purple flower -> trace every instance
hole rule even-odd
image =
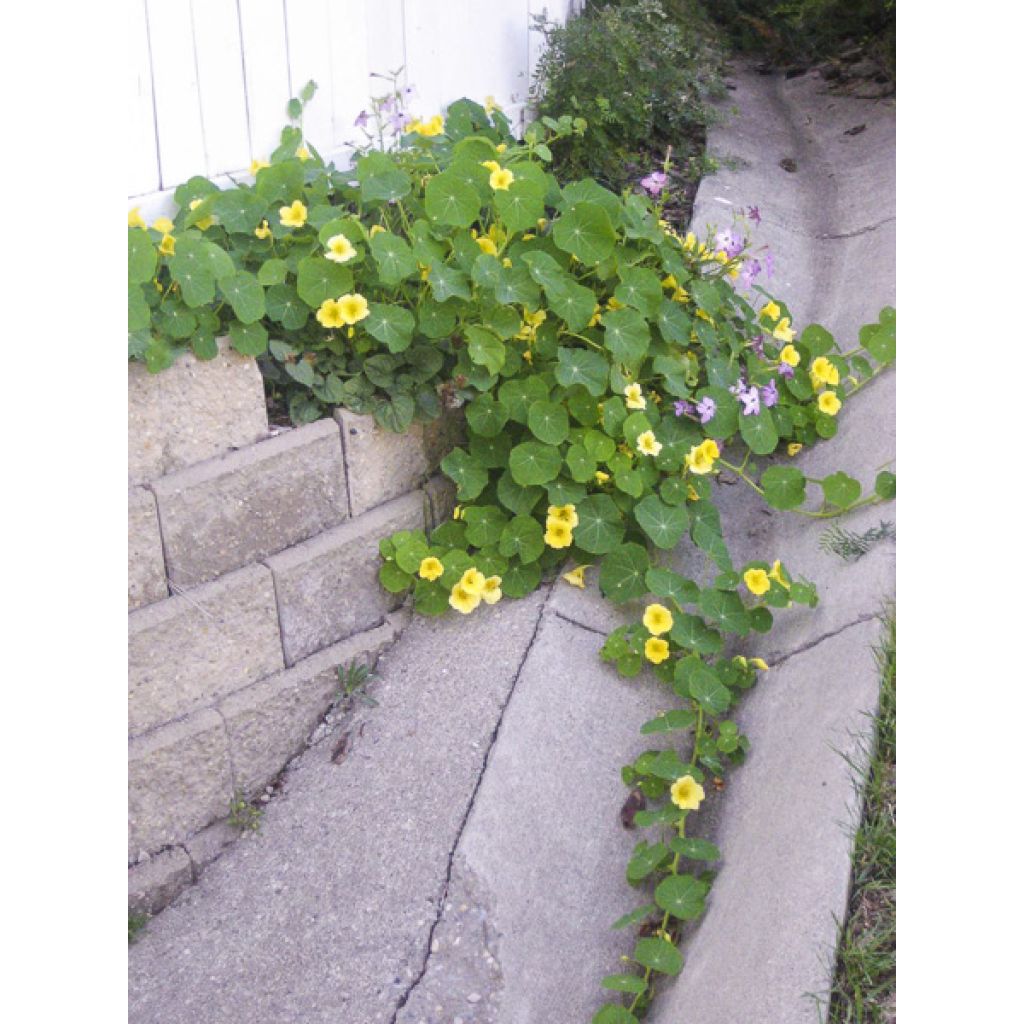
[[[794,368],[785,362],[780,362],[778,369],[780,376],[791,380],[794,376]]]
[[[399,111],[396,111],[389,116],[389,123],[392,130],[396,135],[401,133],[405,127],[412,119],[407,115]]]
[[[667,174],[661,171],[655,171],[640,180],[640,184],[652,197],[656,197],[665,189],[667,182]]]
[[[716,412],[716,404],[714,400],[711,396],[705,396],[697,405],[695,411],[699,415],[701,424],[706,424],[713,418]]]
[[[758,390],[756,386],[751,386],[749,389],[741,390],[738,396],[743,405],[743,416],[756,415],[760,412],[760,398]]]
[[[761,398],[766,408],[771,408],[777,404],[779,397],[776,381],[774,378],[767,385],[761,388]]]
[[[354,122],[354,126],[361,128],[363,128],[368,124],[369,118],[369,113],[365,110],[361,110]]]
[[[717,249],[725,252],[729,259],[733,259],[743,250],[745,243],[744,237],[731,228],[716,235],[715,244]]]
[[[380,111],[386,113],[390,112],[395,104],[395,96],[390,95],[380,101]]]
[[[746,289],[750,288],[754,279],[761,273],[762,269],[761,263],[756,259],[750,257],[743,265],[739,278],[742,286]]]
[[[741,376],[736,383],[728,388],[729,392],[738,397],[746,388],[746,384],[744,378]]]
[[[674,411],[676,416],[688,415],[692,416],[696,414],[696,408],[691,402],[683,400],[677,400],[674,404]]]
[[[757,356],[761,359],[765,359],[764,344],[765,338],[763,334],[760,334],[750,341],[750,346]]]
[[[770,251],[766,251],[763,258],[762,268],[765,274],[766,278],[771,278],[774,274],[774,259],[773,255]]]
[[[747,215],[756,225],[760,225],[761,221],[761,215],[757,206],[752,206],[747,208]]]

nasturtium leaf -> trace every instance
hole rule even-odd
[[[286,262],[281,259],[273,258],[261,263],[257,273],[257,279],[262,286],[267,287],[283,283],[286,279],[288,271]]]
[[[472,294],[468,279],[459,269],[439,263],[432,266],[428,274],[428,281],[437,302],[442,303],[453,297],[469,300]]]
[[[685,312],[680,304],[669,299],[662,299],[657,314],[657,324],[664,338],[669,341],[685,345],[690,342],[691,319]]]
[[[531,432],[537,439],[545,444],[557,446],[567,439],[569,430],[568,414],[563,404],[546,401],[533,402],[528,411],[527,423]]]
[[[750,626],[749,615],[736,591],[709,589],[701,592],[698,604],[700,610],[708,622],[722,630],[742,636],[749,632]]]
[[[668,848],[662,841],[650,845],[642,839],[637,845],[627,865],[626,876],[629,881],[640,881],[654,871],[667,856],[669,852]]]
[[[714,283],[708,280],[694,279],[688,286],[698,307],[713,318],[721,307],[721,297]]]
[[[696,583],[669,569],[657,567],[653,567],[647,572],[646,581],[649,591],[657,596],[668,598],[680,604],[693,604],[698,600],[700,591]]]
[[[450,169],[431,178],[427,183],[425,191],[425,209],[430,220],[438,224],[467,228],[476,220],[480,212],[481,202],[480,195],[474,187],[467,183]]]
[[[614,455],[616,448],[614,440],[602,431],[597,429],[589,429],[584,433],[583,443],[588,452],[599,461],[606,461]]]
[[[412,531],[395,544],[395,559],[399,567],[405,572],[413,574],[418,572],[422,560],[431,553],[425,536],[420,531]]]
[[[818,597],[816,589],[812,584],[807,584],[798,582],[794,582],[791,586],[790,591],[790,597],[794,603],[802,604],[806,604],[813,608],[818,604]]]
[[[647,764],[648,774],[667,781],[673,781],[688,773],[689,765],[683,762],[676,750],[672,749],[667,749],[658,752]]]
[[[495,299],[500,303],[521,305],[536,310],[540,304],[540,290],[536,283],[531,277],[525,266],[514,266],[509,268],[501,267],[501,272],[494,286]]]
[[[766,633],[771,630],[773,623],[773,616],[771,612],[767,607],[759,606],[749,610],[748,612],[750,627],[757,632],[762,633]]]
[[[149,282],[154,275],[157,264],[157,252],[147,232],[141,228],[128,228],[128,280],[130,284],[144,284]]]
[[[540,582],[541,576],[541,566],[535,562],[527,565],[515,565],[509,568],[502,576],[502,589],[504,594],[511,598],[521,598],[536,589]]]
[[[859,482],[842,471],[838,471],[824,478],[821,485],[826,500],[842,508],[852,505],[860,496],[862,487]]]
[[[230,189],[216,194],[212,201],[212,207],[219,223],[229,234],[251,235],[264,219],[270,220],[268,201],[252,190],[244,189]],[[286,193],[291,196],[291,190]]]
[[[195,331],[197,324],[196,315],[177,302],[169,301],[160,306],[153,312],[154,327],[168,337],[177,340],[187,339]]]
[[[263,317],[266,313],[264,291],[253,274],[246,271],[239,271],[220,282],[220,289],[237,317],[243,323],[253,323]]]
[[[688,519],[684,506],[669,506],[655,495],[651,494],[639,501],[634,509],[635,518],[643,531],[657,547],[667,550],[674,548],[687,531]]]
[[[762,407],[757,415],[740,415],[739,420],[740,434],[752,452],[757,455],[767,455],[773,453],[778,444],[779,438],[777,429],[771,409]]]
[[[228,332],[233,348],[241,354],[255,357],[263,354],[267,350],[268,333],[265,327],[259,322],[246,324],[233,321],[230,326]]]
[[[129,285],[128,292],[128,330],[131,332],[144,330],[150,323],[151,313],[142,288],[138,285]]]
[[[583,445],[575,444],[570,446],[566,453],[565,459],[566,465],[574,481],[581,483],[587,483],[593,479],[597,468],[597,461],[587,450]]]
[[[525,515],[531,512],[544,493],[541,487],[537,486],[522,487],[514,481],[510,472],[506,470],[498,480],[497,489],[497,495],[500,502],[516,515]]]
[[[685,709],[673,709],[645,723],[640,730],[642,734],[654,734],[673,731],[686,731],[692,728],[696,719],[695,712]]]
[[[584,551],[593,554],[605,554],[618,547],[623,538],[625,529],[621,512],[610,496],[602,494],[593,494],[583,499],[575,506],[579,522],[573,533],[575,544]]]
[[[613,1003],[602,1006],[591,1019],[591,1024],[639,1024],[638,1018],[622,1005]]]
[[[604,342],[606,347],[618,361],[628,366],[639,366],[648,350],[650,342],[650,333],[646,320],[635,309],[618,309],[603,314],[601,324],[604,329]]]
[[[479,495],[487,484],[489,477],[487,470],[483,467],[464,450],[456,447],[441,461],[441,469],[457,486],[457,493],[460,500],[472,500]]]
[[[412,183],[408,174],[397,166],[389,156],[380,152],[371,152],[357,160],[356,175],[359,181],[362,198],[366,202],[380,201],[387,202],[401,198],[409,193]]]
[[[402,352],[410,346],[415,325],[413,314],[402,306],[379,303],[372,303],[369,308],[369,315],[363,322],[363,326],[370,335],[383,343],[393,353]]]
[[[353,276],[350,270],[322,257],[307,257],[298,263],[296,289],[301,299],[311,307],[318,308],[326,299],[337,299],[342,295],[350,292],[353,287]]]
[[[545,547],[543,536],[544,532],[540,523],[529,515],[517,515],[503,527],[498,543],[499,552],[506,557],[518,557],[523,564],[529,564],[537,560],[543,552]]]
[[[608,257],[613,251],[616,240],[616,234],[608,214],[604,208],[596,203],[587,201],[576,202],[555,221],[552,227],[552,236],[555,243],[562,250],[570,253],[584,264],[593,265]]]
[[[806,496],[806,478],[800,470],[793,466],[772,466],[765,470],[761,477],[760,485],[764,490],[764,498],[767,503],[776,508],[783,510],[795,509],[804,503]]]
[[[819,437],[826,440],[830,439],[835,436],[838,430],[838,420],[834,417],[819,413],[815,415],[814,422],[814,428]]]
[[[875,493],[880,497],[886,500],[894,498],[896,494],[896,476],[892,472],[886,471],[882,471],[877,475],[875,483]]]
[[[507,410],[489,394],[483,394],[478,396],[466,406],[466,417],[469,424],[474,433],[486,438],[496,437],[502,430],[508,419]]]
[[[887,364],[893,361],[896,355],[896,337],[895,318],[890,321],[881,323],[877,325],[869,325],[861,328],[860,337],[861,344],[872,356],[876,361],[882,364]]]
[[[716,631],[710,628],[706,624],[699,616],[688,614],[675,614],[673,626],[670,633],[672,640],[678,644],[702,654],[716,653],[723,649],[723,641],[721,635]]]
[[[582,385],[592,396],[597,397],[604,395],[607,389],[609,368],[607,360],[599,353],[588,349],[559,347],[557,351],[557,364],[554,371],[556,381],[566,389],[577,383]]]
[[[638,811],[634,819],[636,826],[647,827],[660,824],[677,823],[680,817],[680,810],[670,803],[669,805],[650,811]],[[691,769],[690,773],[699,781],[698,772]]]
[[[602,987],[615,991],[620,991],[635,994],[643,993],[648,987],[643,977],[635,974],[613,974],[604,977],[601,983]],[[617,1021],[637,1020],[634,1016],[622,1007],[617,1007],[629,1015],[625,1017],[610,1016],[606,1018],[608,1024],[613,1024]]]
[[[394,560],[384,561],[378,573],[379,581],[384,589],[391,593],[402,593],[413,584],[414,580],[412,575],[403,571]]]
[[[646,937],[638,940],[633,953],[633,958],[644,967],[648,967],[657,972],[673,976],[678,974],[682,968],[683,962],[682,955],[672,942],[659,937],[652,938]]]
[[[521,486],[528,486],[548,483],[557,477],[561,469],[562,459],[558,449],[535,441],[528,441],[515,446],[510,454],[509,467],[513,480]]]
[[[708,499],[691,503],[689,509],[691,520],[690,532],[694,543],[709,554],[717,566],[724,571],[731,571],[733,566],[722,536],[720,517],[717,507]]]
[[[498,401],[507,410],[509,418],[518,423],[526,424],[529,408],[533,402],[547,398],[549,391],[547,384],[538,376],[532,375],[525,378],[518,378],[503,383],[498,390]]]
[[[613,295],[618,301],[637,310],[649,320],[658,317],[663,300],[663,291],[658,275],[648,268],[631,268],[620,271],[620,282]],[[678,304],[670,303],[678,309]]]
[[[820,356],[825,355],[833,350],[835,346],[834,338],[830,332],[819,324],[809,324],[802,331],[799,340],[800,345],[806,348],[810,360]]]
[[[295,288],[287,284],[273,285],[267,290],[265,299],[267,316],[288,330],[296,330],[304,326],[309,317],[311,310],[300,298]]]
[[[450,336],[455,326],[456,318],[454,308],[445,306],[426,297],[421,303],[417,311],[417,317],[420,332],[426,337],[432,339],[438,339]]]
[[[518,176],[507,190],[499,190],[494,195],[494,204],[503,223],[513,232],[524,231],[534,227],[538,219],[544,215],[544,187],[537,182]]]
[[[395,285],[417,271],[417,262],[408,243],[393,233],[385,231],[377,233],[369,239],[369,247],[376,263],[381,282],[386,285]]]
[[[415,583],[414,596],[414,606],[416,613],[436,617],[446,614],[450,610],[449,597],[449,591],[438,581],[429,581],[422,579],[417,579]]]
[[[708,889],[707,884],[690,875],[672,875],[660,881],[655,891],[655,902],[674,917],[684,920],[690,920],[699,917],[705,909],[705,899]]]
[[[669,844],[672,851],[689,860],[710,862],[721,858],[721,853],[717,846],[706,840],[694,837],[676,837]]]
[[[483,466],[489,469],[502,469],[506,466],[513,441],[508,435],[500,432],[494,436],[481,436],[477,430],[472,436],[469,443],[469,451]],[[479,403],[479,397],[468,406],[467,410]]]
[[[497,506],[487,505],[485,506],[473,506],[464,510],[463,517],[467,525],[466,538],[469,543],[479,548],[483,548],[498,543],[509,520],[508,516]]]
[[[647,551],[637,543],[630,542],[617,546],[602,559],[599,579],[600,589],[610,601],[616,604],[641,597],[647,592],[645,578],[650,562]],[[579,527],[574,535],[579,546],[583,547],[578,535]]]
[[[200,329],[199,328],[190,340],[191,349],[198,359],[206,361],[212,360],[218,355],[219,351],[216,339],[213,334]]]
[[[473,325],[466,328],[465,333],[469,357],[475,363],[484,367],[492,374],[497,374],[505,362],[506,352],[504,343],[491,331],[485,328]]]
[[[683,682],[689,695],[698,702],[707,714],[714,716],[722,714],[729,708],[731,701],[731,693],[720,681],[714,672],[709,668],[696,656],[689,656],[677,663],[676,678]]]
[[[592,317],[596,303],[596,296],[592,290],[577,283],[566,275],[563,281],[556,286],[550,287],[545,286],[545,291],[551,309],[564,320],[571,331],[577,332],[583,329]]]

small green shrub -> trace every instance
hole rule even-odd
[[[259,830],[262,816],[262,811],[252,803],[240,792],[235,792],[229,806],[228,824],[242,832],[255,832]]]

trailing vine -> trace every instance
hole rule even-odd
[[[409,118],[396,87],[360,117],[369,139],[349,172],[325,163],[300,132],[306,87],[277,150],[248,183],[227,190],[195,177],[175,193],[181,208],[174,221],[129,227],[130,354],[157,373],[185,349],[209,359],[222,332],[238,350],[258,357],[272,387],[283,388],[294,420],[316,418],[324,407],[342,403],[394,431],[464,406],[467,437],[440,463],[459,500],[452,518],[431,531],[402,531],[380,541],[380,583],[393,594],[408,593],[421,615],[478,614],[503,599],[523,597],[560,570],[567,585],[595,585],[615,604],[647,600],[642,619],[613,631],[601,652],[627,678],[647,668],[680,704],[643,725],[644,736],[677,736],[672,746],[647,749],[621,771],[630,793],[623,819],[654,834],[636,844],[626,877],[653,897],[613,925],[639,929],[626,969],[602,981],[625,1000],[604,1005],[594,1024],[636,1022],[650,1004],[658,977],[680,972],[682,928],[703,913],[719,850],[687,833],[688,818],[749,745],[727,714],[767,666],[761,659],[724,655],[725,637],[769,632],[777,610],[818,603],[815,586],[772,556],[736,567],[725,544],[713,481],[732,474],[772,507],[819,519],[892,498],[896,477],[881,471],[868,489],[844,471],[809,478],[791,461],[801,449],[835,436],[846,400],[895,359],[895,312],[887,307],[846,352],[820,324],[796,329],[785,301],[767,291],[772,255],[752,241],[760,213],[752,207],[719,233],[681,235],[662,219],[669,165],[644,177],[641,190],[618,196],[589,179],[562,185],[548,171],[551,142],[586,130],[581,118],[545,118],[516,141],[501,110],[464,100],[427,120]],[[698,583],[659,561],[688,540],[713,569]]]

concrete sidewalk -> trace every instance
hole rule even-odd
[[[371,692],[380,706],[362,711],[294,762],[257,835],[236,844],[148,928],[130,952],[132,1021],[138,1024],[310,1024],[343,1021],[347,1024],[585,1024],[603,1000],[599,982],[632,947],[632,937],[608,926],[644,898],[625,882],[625,865],[638,835],[620,827],[620,766],[648,746],[638,726],[670,702],[654,679],[624,680],[597,659],[604,633],[637,611],[613,609],[591,585],[583,593],[560,582],[520,602],[504,602],[471,618],[415,619],[381,660]],[[766,508],[742,483],[721,481],[719,498],[734,558],[778,558],[819,585],[819,608],[778,613],[772,633],[744,648],[773,665],[745,702],[738,720],[753,744],[749,760],[697,817],[725,854],[706,914],[688,940],[686,968],[657,998],[651,1021],[711,1024],[814,1024],[818,1012],[805,994],[827,987],[835,923],[845,905],[855,793],[840,751],[851,752],[878,694],[871,648],[879,632],[872,618],[894,586],[893,548],[884,544],[850,565],[818,547],[825,524]],[[846,343],[894,297],[894,112],[891,105],[827,96],[817,78],[782,79],[741,72],[734,77],[739,116],[711,134],[712,151],[747,161],[702,182],[695,223],[729,224],[734,207],[757,204],[780,271],[771,287],[791,303],[798,327],[817,319]],[[844,407],[838,437],[797,462],[808,472],[842,468],[870,486],[877,468],[894,457],[894,372],[890,372]],[[856,530],[896,516],[893,504],[863,510],[843,525]],[[331,759],[344,730],[350,736],[340,764]],[[796,161],[795,174],[778,166],[786,156]],[[868,128],[853,137],[842,133],[861,122]]]

